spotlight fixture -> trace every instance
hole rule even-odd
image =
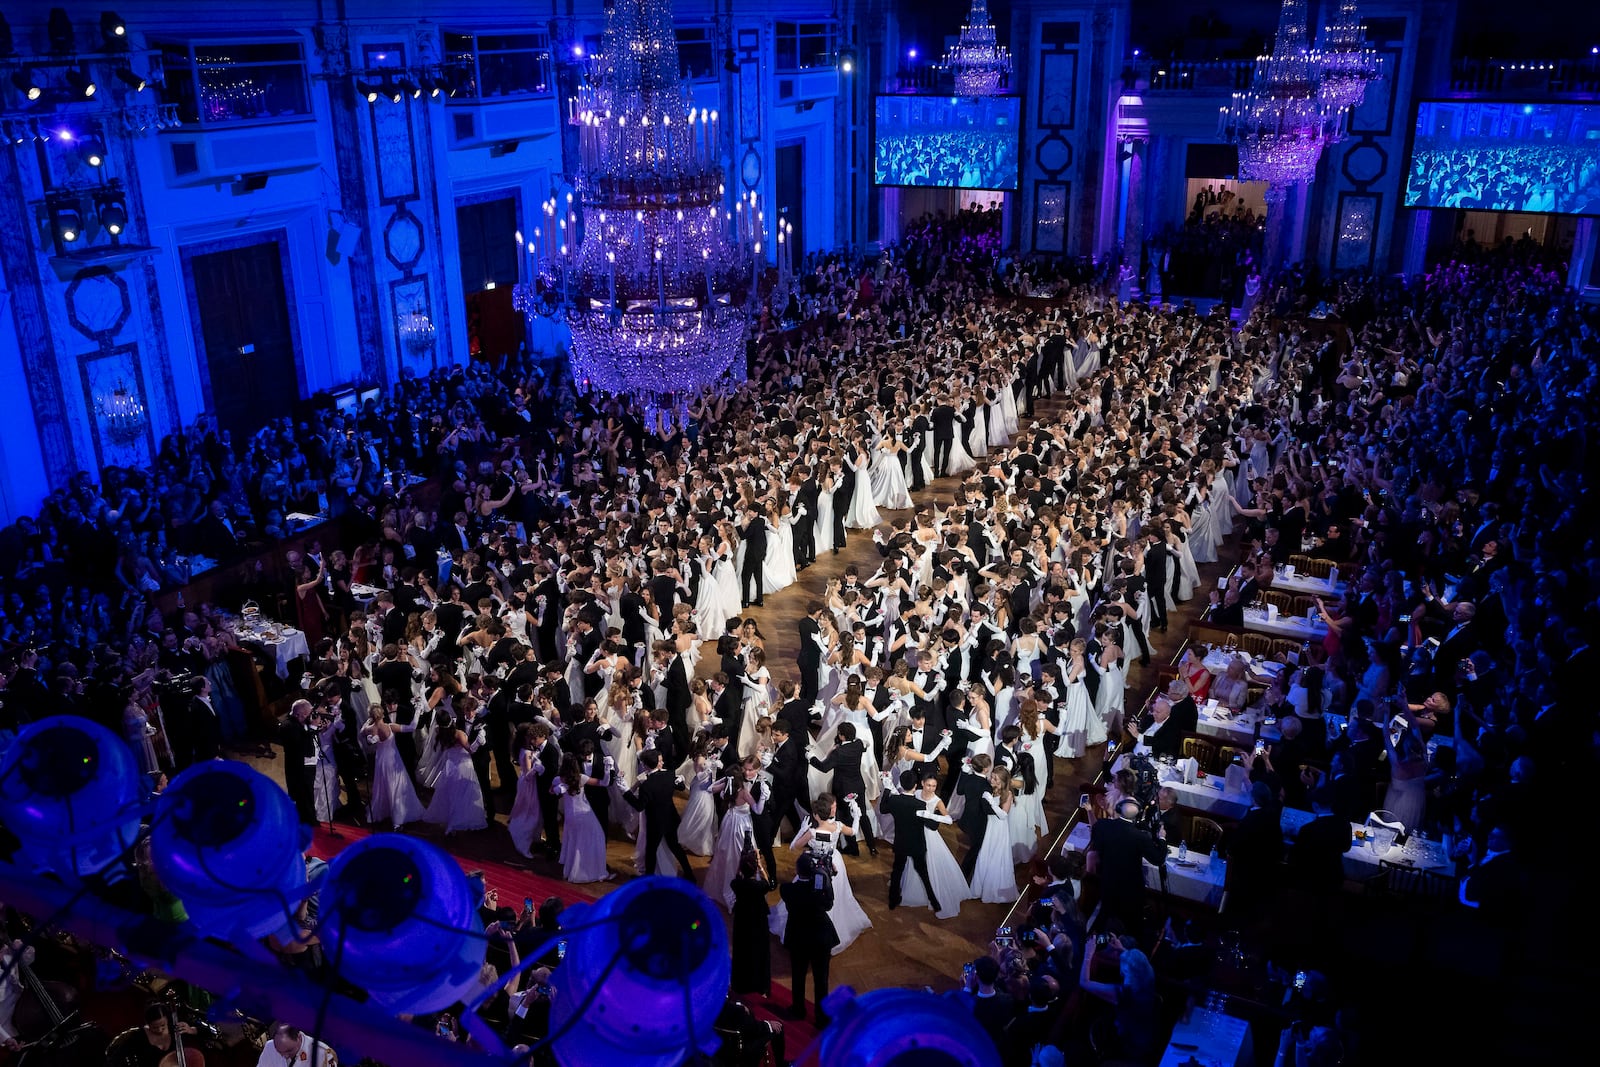
[[[443,93],[443,85],[438,79],[431,75],[423,75],[420,79],[420,87],[431,98],[437,98]]]
[[[108,46],[125,45],[126,37],[126,27],[121,18],[114,12],[108,10],[101,13],[100,20],[100,25],[102,33]]]
[[[918,56],[918,52],[917,48],[913,47],[908,50],[908,59],[915,60]]]
[[[94,191],[96,216],[101,226],[114,238],[119,237],[125,230],[127,223],[127,215],[125,197],[119,189],[110,187]]]
[[[421,88],[415,83],[408,79],[403,78],[397,81],[398,88],[404,93],[410,95],[413,99],[420,98],[422,94]]]
[[[115,76],[135,92],[143,92],[148,84],[147,79],[134,72],[131,68],[120,67],[115,69]]]
[[[60,7],[53,7],[49,13],[47,23],[47,35],[51,53],[59,55],[71,54],[75,49],[75,33],[71,20],[64,9]]]
[[[386,74],[382,80],[381,92],[384,97],[388,98],[391,102],[398,103],[403,99],[403,93],[401,87],[396,83]]]
[[[0,759],[0,821],[22,842],[17,854],[23,863],[70,881],[112,871],[137,839],[140,825],[139,788],[130,748],[118,736],[96,722],[77,716],[57,716],[41,719],[23,728]],[[57,211],[76,204],[71,201],[50,200],[52,230],[59,235]]]
[[[378,88],[370,83],[358,80],[355,84],[357,92],[362,96],[370,103],[376,103],[379,94]]]
[[[95,94],[97,87],[93,80],[80,70],[68,69],[64,75],[65,79],[75,92],[85,99],[92,98]]]
[[[23,68],[12,75],[11,80],[13,85],[30,101],[36,101],[43,95],[43,86],[30,68]]]
[[[853,51],[841,51],[839,54],[838,65],[841,72],[845,74],[852,74],[855,68],[855,57]]]
[[[88,166],[98,168],[105,162],[106,149],[105,145],[98,137],[90,136],[85,138],[79,143],[78,152],[79,156]]]

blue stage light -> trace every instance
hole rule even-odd
[[[1000,1059],[994,1044],[969,1011],[931,993],[901,989],[879,989],[857,997],[849,987],[840,987],[826,998],[825,1005],[832,1015],[831,1023],[797,1062],[797,1067],[999,1067]]]
[[[607,1067],[624,1062],[633,1067],[672,1067],[694,1048],[708,1054],[717,1046],[711,1027],[725,1000],[732,971],[725,923],[704,894],[681,879],[658,877],[636,879],[592,905],[568,907],[561,915],[562,928],[573,930],[563,964],[551,974],[557,993],[552,1002],[551,1033],[572,1025],[553,1045],[562,1067]]]
[[[479,898],[456,862],[438,847],[399,833],[376,834],[347,848],[333,860],[320,895],[319,937],[326,957],[344,979],[365,990],[375,1002],[395,1013],[425,1013],[439,1010],[469,996],[479,982],[486,949],[478,908]]]
[[[190,918],[207,934],[230,940],[240,937],[257,939],[273,934],[285,939],[296,934],[291,928],[292,911],[302,896],[306,878],[303,850],[307,842],[292,802],[275,782],[240,762],[210,761],[192,766],[180,774],[158,799],[152,830],[152,854],[162,883],[183,901]]]
[[[129,748],[118,736],[95,722],[74,715],[45,718],[24,728],[0,759],[0,820],[21,840],[20,861],[36,870],[71,879],[100,873],[115,878],[139,831],[141,790]]]

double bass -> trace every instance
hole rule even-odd
[[[24,1041],[16,1062],[19,1067],[100,1067],[104,1060],[108,1039],[98,1025],[81,1020],[77,1010],[63,1011],[56,997],[71,1007],[77,1000],[77,989],[64,983],[42,981],[35,973],[21,950],[17,950],[15,961],[16,970],[22,980],[22,994],[13,1016],[13,1024]]]
[[[205,1067],[205,1058],[198,1048],[191,1046],[186,1047],[183,1042],[183,1033],[175,1007],[167,1015],[170,1032],[173,1038],[173,1049],[159,1061],[158,1067]]]

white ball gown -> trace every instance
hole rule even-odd
[[[678,834],[680,843],[686,851],[701,856],[712,856],[716,833],[715,801],[709,789],[720,768],[720,764],[712,760],[703,769],[690,774],[688,799],[681,817]]]
[[[880,448],[875,451],[869,478],[873,500],[877,508],[889,510],[903,510],[913,507],[898,451]]]
[[[878,525],[881,520],[875,505],[871,482],[871,474],[868,461],[863,457],[859,465],[847,458],[846,462],[855,472],[855,480],[850,503],[844,521],[845,527],[853,529],[869,529]]]
[[[1092,711],[1087,689],[1082,674],[1073,680],[1070,667],[1065,681],[1065,704],[1058,729],[1059,735],[1055,755],[1062,758],[1075,759],[1084,755],[1088,744],[1088,721]]]
[[[736,804],[730,806],[724,817],[703,884],[704,893],[731,912],[734,900],[731,882],[738,872],[747,833],[753,832],[750,804]]]
[[[508,828],[514,847],[522,856],[531,857],[533,843],[539,839],[543,831],[542,812],[539,801],[537,776],[540,772],[540,766],[533,751],[525,749],[516,754],[519,774],[514,802],[508,818]]]
[[[763,562],[762,586],[764,594],[776,593],[797,581],[797,570],[794,557],[793,526],[794,520],[786,515],[775,526],[768,521],[768,546]]]
[[[487,826],[484,800],[470,753],[465,748],[453,746],[445,750],[440,762],[440,771],[433,796],[424,815],[424,821],[441,825],[446,833],[482,829]]]
[[[825,485],[820,488],[817,504],[817,512],[813,519],[814,526],[813,541],[815,552],[818,557],[833,550],[834,546],[834,520],[833,491],[832,487]]]
[[[952,918],[959,914],[961,903],[972,898],[972,892],[962,872],[939,831],[940,822],[928,821],[924,832],[926,836],[927,868],[932,891],[941,904],[936,917],[942,919]],[[926,889],[914,866],[908,864],[902,879],[902,904],[913,907],[931,907]],[[934,811],[939,799],[935,796],[923,800],[925,810]]]
[[[369,731],[367,738],[373,748],[374,764],[370,803],[367,810],[368,822],[377,826],[387,821],[395,829],[399,829],[402,825],[422,819],[424,810],[397,750],[394,735],[380,740]],[[396,732],[411,732],[415,728],[407,723],[391,726]]]
[[[970,886],[973,897],[987,903],[1010,903],[1018,900],[1019,892],[1016,882],[1009,828],[1009,813],[1001,809],[999,799],[992,793],[983,796],[989,808],[988,820]]]
[[[561,797],[563,820],[562,842],[559,857],[563,870],[563,879],[570,883],[578,884],[605,880],[608,875],[606,868],[606,842],[603,830],[581,787],[575,793],[568,790],[565,781],[560,781],[554,786]]]

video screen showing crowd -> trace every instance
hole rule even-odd
[[[876,100],[875,181],[878,185],[1011,190],[1017,188],[1020,99],[1013,97],[970,98],[885,95]]]
[[[1566,214],[1600,214],[1600,105],[1491,103],[1456,101],[1419,104],[1415,138],[1407,183],[1406,206]]]

